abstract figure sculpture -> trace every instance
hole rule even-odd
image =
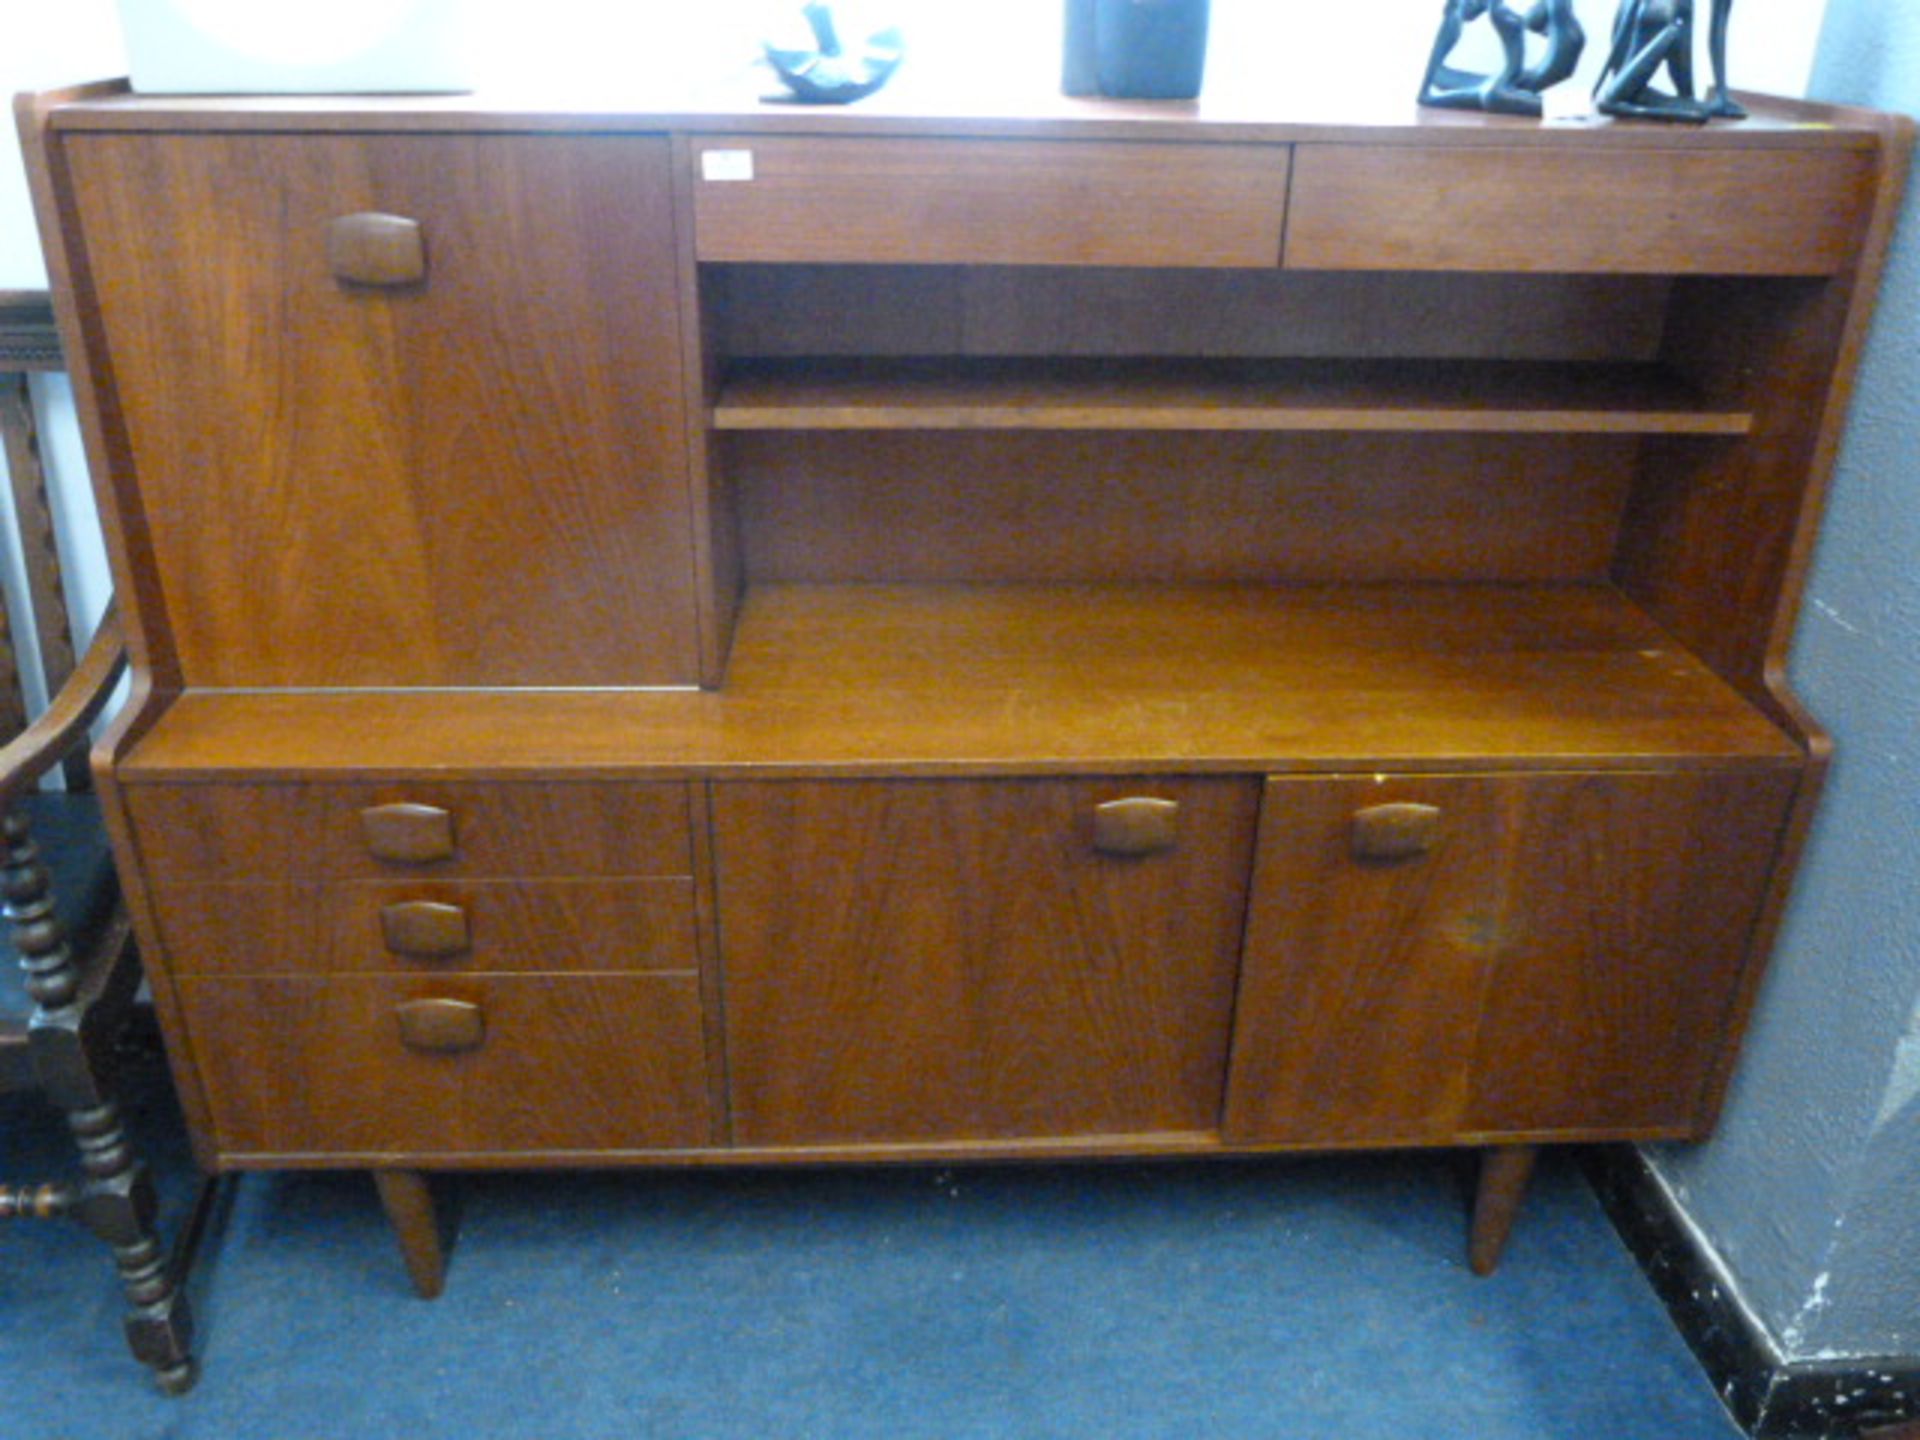
[[[1475,109],[1504,114],[1539,116],[1543,111],[1539,92],[1569,76],[1577,66],[1585,36],[1573,13],[1573,0],[1538,0],[1523,18],[1504,0],[1447,0],[1419,97],[1421,104],[1443,108]],[[1446,64],[1469,23],[1484,17],[1492,24],[1502,46],[1503,62],[1497,73],[1482,74],[1454,69]],[[1545,50],[1532,66],[1526,60],[1526,38],[1529,31],[1545,38]]]
[[[1696,99],[1693,84],[1694,0],[1623,0],[1614,28],[1612,46],[1595,93],[1597,108],[1605,114],[1695,123],[1718,117],[1742,118],[1746,112],[1730,98],[1726,78],[1726,39],[1732,0],[1712,0],[1709,30],[1709,57],[1715,75],[1711,99]],[[1657,89],[1652,82],[1664,67],[1673,85],[1671,94]]]
[[[872,34],[852,48],[843,44],[831,5],[822,0],[811,0],[801,9],[814,38],[812,49],[782,47],[769,42],[764,48],[767,59],[795,99],[811,104],[846,104],[876,92],[890,79],[904,57],[905,47],[899,29],[890,27]]]

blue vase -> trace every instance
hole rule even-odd
[[[1203,81],[1211,0],[1095,0],[1093,45],[1099,88],[1105,95],[1124,98],[1191,99],[1199,94]]]

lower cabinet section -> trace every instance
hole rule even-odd
[[[284,978],[188,978],[178,984],[196,1061],[205,1080],[219,1148],[227,1154],[306,1156],[431,1155],[677,1148],[713,1143],[699,981],[694,974]]]
[[[1266,785],[1223,1131],[1228,1144],[1383,1145],[1630,1131],[1690,1132],[1710,1119],[1713,1076],[1732,1042],[1738,996],[1797,771],[1678,772],[1273,779]]]
[[[157,883],[149,894],[221,1156],[247,1159],[403,1156],[432,1161],[736,1146],[748,1150],[929,1146],[990,1153],[1050,1139],[1090,1151],[1446,1144],[1698,1133],[1712,1117],[1797,770],[1753,768],[1447,775],[714,781],[708,788],[712,875],[552,880],[536,855],[521,876],[443,877],[390,866],[380,879]]]
[[[733,1137],[741,1145],[977,1140],[1208,1131],[1217,1126],[1258,797],[1255,779],[1156,779],[1137,781],[872,781],[716,783],[713,801]]]

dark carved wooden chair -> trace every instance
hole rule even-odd
[[[106,705],[126,662],[118,622],[110,606],[85,656],[75,662],[26,372],[59,368],[60,352],[45,295],[0,292],[0,427],[18,515],[32,618],[50,703],[29,725],[15,646],[20,617],[0,610],[0,738],[15,737],[0,750],[0,814],[5,818],[0,880],[13,955],[0,956],[0,1091],[37,1086],[66,1117],[78,1147],[78,1180],[0,1184],[0,1220],[70,1217],[110,1245],[130,1306],[125,1326],[131,1348],[169,1394],[182,1392],[194,1382],[189,1310],[155,1228],[155,1191],[148,1171],[136,1156],[110,1085],[114,1046],[131,1013],[141,976],[86,764],[88,727]],[[64,770],[65,789],[43,792],[40,781],[54,769]]]

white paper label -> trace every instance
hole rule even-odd
[[[747,149],[711,149],[702,152],[701,159],[702,178],[709,182],[745,182],[754,180],[754,153]]]
[[[1591,122],[1598,118],[1593,109],[1592,98],[1581,85],[1572,81],[1548,88],[1542,95],[1544,121],[1553,124],[1579,124]]]

